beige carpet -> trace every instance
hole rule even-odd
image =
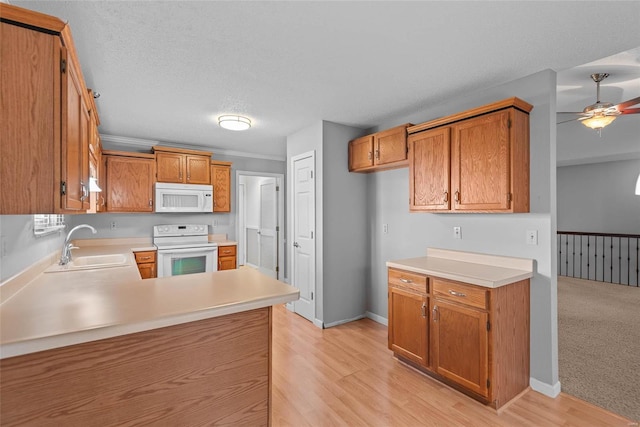
[[[559,373],[562,391],[634,420],[640,420],[640,288],[564,277],[558,277],[558,330],[559,352]]]

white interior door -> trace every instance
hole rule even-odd
[[[262,178],[259,184],[260,207],[259,222],[259,259],[258,266],[260,271],[264,274],[274,278],[278,278],[277,246],[278,242],[278,187],[275,178]]]
[[[315,190],[314,179],[315,157],[313,152],[292,158],[292,184],[293,202],[292,213],[293,231],[291,251],[292,255],[292,286],[298,288],[300,293],[300,299],[293,303],[294,311],[309,320],[313,322],[315,317],[315,241],[314,237],[315,231]]]

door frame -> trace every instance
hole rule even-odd
[[[278,240],[277,247],[277,256],[278,280],[288,282],[286,275],[288,269],[285,268],[285,240],[284,215],[285,183],[284,174],[263,172],[236,170],[236,201],[238,210],[238,214],[236,224],[236,236],[238,236],[238,261],[242,260],[246,264],[246,247],[244,239],[244,231],[246,219],[246,204],[244,198],[246,194],[244,186],[240,184],[240,176],[257,177],[276,178],[276,185],[280,188],[277,193],[278,203],[277,221],[278,227],[277,236]],[[242,206],[242,212],[240,212],[240,206]]]

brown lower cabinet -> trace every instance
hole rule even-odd
[[[389,268],[389,347],[397,358],[486,404],[497,409],[516,397],[529,386],[529,279],[496,288],[488,288],[397,269]]]
[[[227,270],[236,269],[237,261],[237,254],[236,245],[230,245],[226,246],[218,246],[218,270]]]
[[[136,262],[142,279],[155,278],[157,277],[156,255],[157,251],[141,251],[134,253]]]

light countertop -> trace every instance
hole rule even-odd
[[[439,249],[435,248],[428,248],[427,256],[391,261],[386,262],[387,267],[396,268],[414,272],[467,283],[490,288],[495,288],[533,277],[533,260],[527,259]]]
[[[73,252],[74,257],[121,253],[129,257],[124,266],[86,270],[31,274],[27,283],[0,304],[0,358],[4,358],[163,327],[265,307],[297,300],[299,296],[298,290],[284,283],[268,277],[251,268],[141,280],[132,252],[146,246],[138,243],[94,246],[82,246]]]

